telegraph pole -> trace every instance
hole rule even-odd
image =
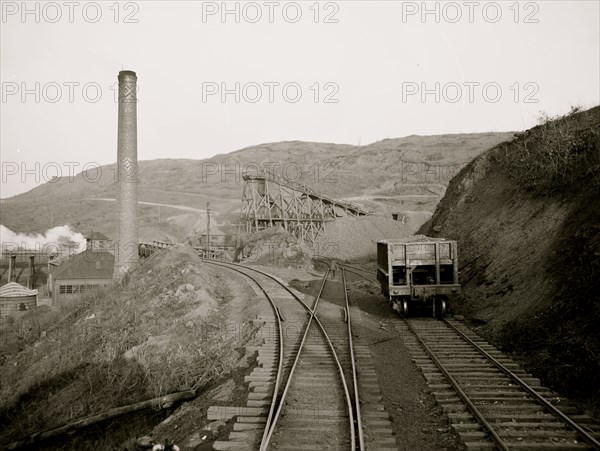
[[[209,257],[210,249],[210,202],[207,202],[207,250],[206,252],[207,258],[211,258]]]

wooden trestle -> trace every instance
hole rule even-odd
[[[271,174],[262,173],[258,175],[243,175],[244,185],[242,197],[241,220],[241,225],[247,233],[257,232],[273,226],[280,225],[287,231],[306,242],[314,243],[323,229],[326,222],[334,221],[336,217],[347,216],[360,216],[369,215],[367,211],[353,204],[328,197],[316,192],[301,184],[289,181]]]

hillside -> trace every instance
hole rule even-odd
[[[600,107],[559,118],[545,118],[542,124],[482,154],[462,170],[452,182],[429,223],[420,232],[459,240],[460,277],[464,292],[463,298],[454,309],[474,321],[487,336],[507,350],[518,352],[525,358],[529,368],[547,384],[566,394],[600,405],[600,328],[600,208]]]
[[[205,160],[186,160],[168,159],[141,161],[139,170],[140,236],[147,239],[183,238],[191,232],[205,229],[205,205],[209,200],[217,223],[237,223],[243,186],[242,171],[254,172],[257,166],[270,167],[275,174],[299,181],[315,190],[328,195],[348,199],[387,217],[393,212],[403,212],[410,217],[427,219],[444,193],[448,183],[458,170],[483,151],[512,137],[514,133],[482,133],[474,134],[419,136],[383,140],[366,146],[360,146],[299,142],[285,142],[253,146]],[[69,225],[77,232],[86,233],[95,229],[113,237],[116,230],[114,205],[117,189],[114,178],[114,164],[71,179],[64,177],[44,184],[28,192],[1,201],[2,211],[1,223],[13,231],[21,233],[42,232],[55,225]]]
[[[195,398],[216,382],[235,377],[238,361],[245,362],[243,346],[255,329],[248,319],[254,317],[255,294],[248,288],[233,290],[235,282],[204,264],[191,248],[180,245],[163,251],[142,264],[131,277],[102,291],[80,297],[78,301],[51,307],[40,307],[17,317],[2,318],[3,338],[0,342],[0,368],[3,374],[0,389],[0,449],[8,449],[8,444],[42,430],[51,429],[119,407],[191,390]],[[65,450],[124,449],[121,442],[149,431],[174,411],[166,404],[163,411],[155,408],[105,422],[96,429],[92,427],[23,449],[56,449]]]

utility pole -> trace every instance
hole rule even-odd
[[[207,258],[211,258],[209,257],[210,249],[210,202],[207,202],[207,250],[206,252]]]
[[[34,255],[29,256],[30,261],[29,265],[28,286],[26,286],[30,289],[35,289],[36,283],[36,275],[35,270]]]
[[[14,254],[10,255],[9,266],[7,278],[7,283],[14,282],[16,282],[16,256],[17,255]]]

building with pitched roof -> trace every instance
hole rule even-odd
[[[112,284],[115,261],[115,257],[111,252],[98,250],[87,250],[70,258],[66,261],[55,267],[50,269],[50,273],[48,279],[48,288],[51,293],[53,304],[68,301],[88,292]]]

